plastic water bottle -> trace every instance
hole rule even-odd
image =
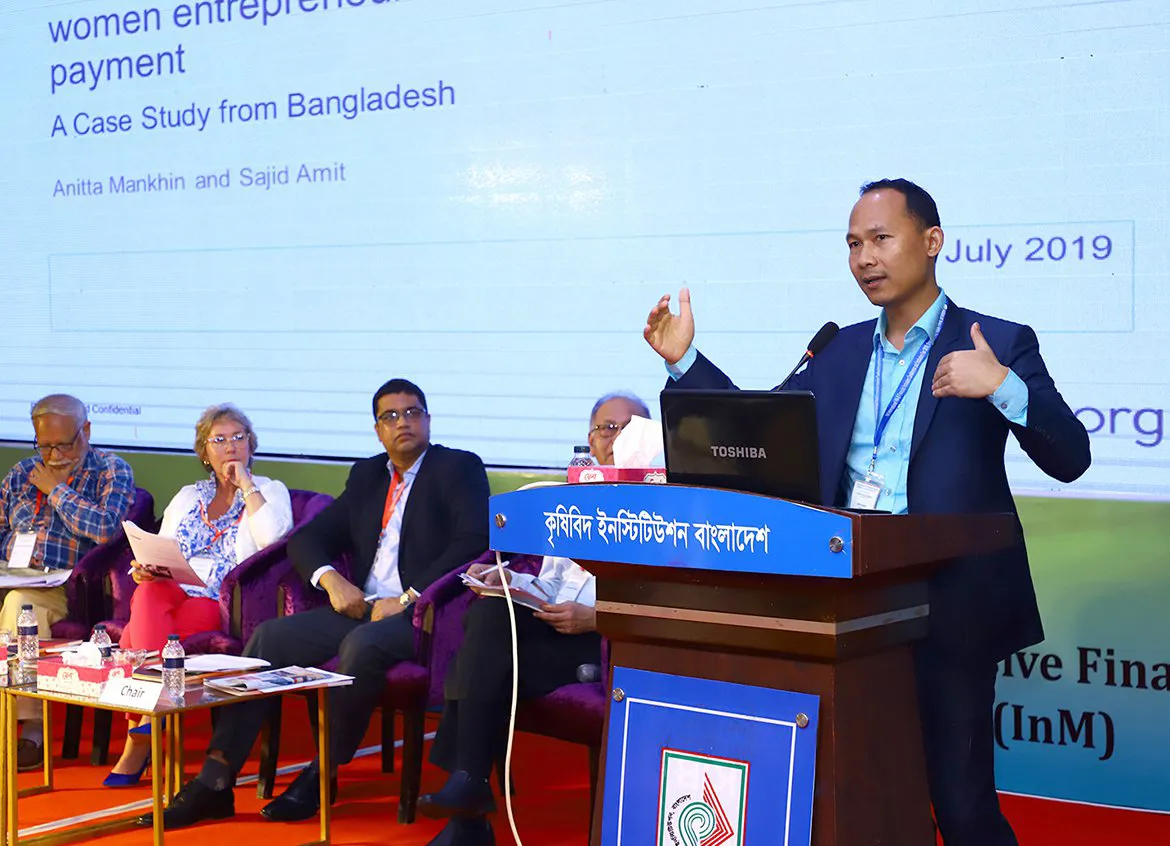
[[[19,661],[21,674],[25,681],[30,681],[35,677],[39,651],[38,621],[31,604],[23,604],[17,622],[17,638]]]
[[[172,702],[182,702],[186,694],[185,675],[185,653],[177,634],[170,634],[162,652],[163,665],[162,674],[162,682],[166,693]]]
[[[99,649],[101,656],[103,660],[110,660],[112,649],[112,641],[107,631],[104,623],[100,623],[95,626],[91,636],[91,643]]]
[[[9,654],[10,632],[4,630],[0,630],[0,686],[7,686],[9,683]]]
[[[583,466],[593,466],[597,463],[590,452],[590,447],[587,445],[583,446],[575,446],[573,457],[569,464],[570,467]]]

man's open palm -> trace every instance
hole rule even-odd
[[[680,289],[679,298],[680,313],[676,316],[670,312],[670,294],[664,295],[649,313],[643,335],[652,348],[670,365],[679,361],[691,346],[694,338],[694,322],[691,308],[689,288]]]

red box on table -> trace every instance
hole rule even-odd
[[[62,657],[54,655],[39,658],[37,664],[37,688],[41,690],[96,698],[100,696],[105,685],[108,681],[126,678],[129,665],[107,663],[100,667],[77,666],[64,664]]]
[[[667,483],[665,468],[622,468],[606,465],[599,466],[568,466],[568,483],[607,482],[630,482]]]

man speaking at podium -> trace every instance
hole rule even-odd
[[[935,202],[924,189],[904,178],[866,183],[850,216],[847,240],[850,269],[864,295],[883,310],[877,319],[846,327],[788,385],[816,396],[823,504],[906,513],[1016,512],[1003,461],[1009,431],[1040,470],[1065,483],[1080,477],[1091,463],[1087,432],[1061,397],[1047,371],[1032,328],[970,311],[949,300],[936,281],[935,269],[945,239]],[[1021,529],[1017,544],[1000,553],[954,560],[938,570],[929,585],[929,636],[915,648],[915,668],[931,798],[937,825],[947,846],[1011,846],[1018,843],[1001,811],[995,789],[992,714],[998,661],[1044,638]],[[643,335],[668,366],[668,389],[736,388],[732,381],[693,347],[694,323],[688,290],[679,294],[680,315],[671,314],[668,294],[650,312]]]

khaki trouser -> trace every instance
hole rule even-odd
[[[42,639],[51,638],[51,624],[67,618],[66,589],[62,586],[50,588],[11,589],[5,592],[0,617],[0,630],[9,632],[13,642],[15,641],[18,617],[23,604],[31,604],[38,620],[38,636]],[[18,716],[23,720],[35,720],[41,718],[41,704],[37,701],[21,697],[18,703]]]

